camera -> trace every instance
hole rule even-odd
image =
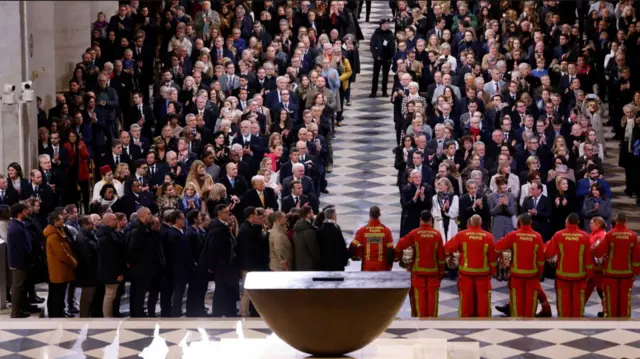
[[[32,81],[26,81],[21,84],[22,92],[21,97],[23,101],[27,102],[31,102],[35,100],[35,94],[32,88],[34,86],[33,85]]]
[[[13,85],[6,84],[5,83],[3,92],[2,99],[3,104],[8,104],[6,105],[14,104],[15,102],[15,86]]]

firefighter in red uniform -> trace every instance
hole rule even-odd
[[[445,244],[445,255],[451,255],[456,252],[460,252],[458,287],[460,304],[459,317],[491,317],[491,278],[496,272],[496,254],[494,246],[494,239],[491,233],[481,229],[482,221],[480,215],[474,215],[469,219],[467,229],[457,234]]]
[[[603,263],[603,271],[602,284],[604,295],[604,307],[605,317],[613,318],[620,317],[631,317],[632,288],[635,278],[640,272],[640,247],[636,234],[627,228],[626,224],[627,220],[626,215],[622,213],[618,213],[616,217],[616,225],[593,250],[596,257],[602,257],[607,256]]]
[[[410,298],[412,313],[412,317],[438,317],[438,307],[440,282],[444,274],[445,261],[444,244],[442,237],[439,232],[432,227],[433,218],[429,210],[423,210],[420,216],[420,227],[411,231],[398,242],[395,248],[396,259],[400,259],[405,249],[413,246],[413,259],[409,269],[412,274],[412,287],[410,293]]]
[[[357,232],[349,248],[353,260],[362,260],[362,271],[389,271],[392,267],[394,258],[393,241],[392,235],[390,229],[383,225],[380,221],[381,212],[378,206],[371,206],[369,214],[370,220],[366,226],[360,228]]]
[[[547,244],[545,253],[547,258],[557,257],[556,266],[556,278],[555,282],[557,302],[558,317],[582,317],[584,312],[586,281],[592,276],[593,266],[593,258],[588,234],[578,228],[579,218],[577,214],[573,213],[566,218],[566,229],[557,232]]]
[[[537,308],[538,296],[537,289],[539,286],[539,279],[544,267],[544,244],[541,235],[533,230],[531,226],[531,216],[528,214],[523,214],[519,216],[519,228],[511,232],[501,239],[495,245],[496,252],[502,252],[508,250],[512,251],[511,270],[511,275],[509,280],[510,294],[510,308],[512,317],[535,317]]]

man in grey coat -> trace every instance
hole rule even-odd
[[[294,250],[294,265],[293,270],[298,271],[322,271],[322,262],[321,253],[317,238],[317,229],[312,225],[313,215],[313,211],[309,206],[305,206],[300,209],[300,220],[294,226],[295,233],[293,238]]]

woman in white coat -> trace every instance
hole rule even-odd
[[[458,231],[458,226],[456,221],[459,213],[459,200],[458,196],[454,194],[453,187],[448,178],[444,177],[436,180],[435,185],[437,193],[433,196],[432,201],[433,205],[431,211],[434,221],[434,228],[440,232],[445,242],[454,236]]]

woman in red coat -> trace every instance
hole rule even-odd
[[[585,304],[593,292],[595,288],[599,297],[602,301],[603,293],[601,288],[602,272],[602,262],[603,258],[594,258],[593,277],[589,278],[587,282],[587,287],[585,291]],[[603,240],[606,234],[606,223],[602,217],[597,216],[591,219],[590,224],[591,233],[589,235],[592,250],[596,247],[601,240]],[[601,311],[597,316],[602,316]]]
[[[89,165],[91,158],[90,154],[86,145],[79,137],[76,130],[70,129],[67,136],[68,140],[64,145],[68,153],[67,182],[67,191],[65,197],[66,204],[77,204],[80,199],[80,193],[82,196],[82,202],[86,213],[89,213],[89,188],[90,172]]]

